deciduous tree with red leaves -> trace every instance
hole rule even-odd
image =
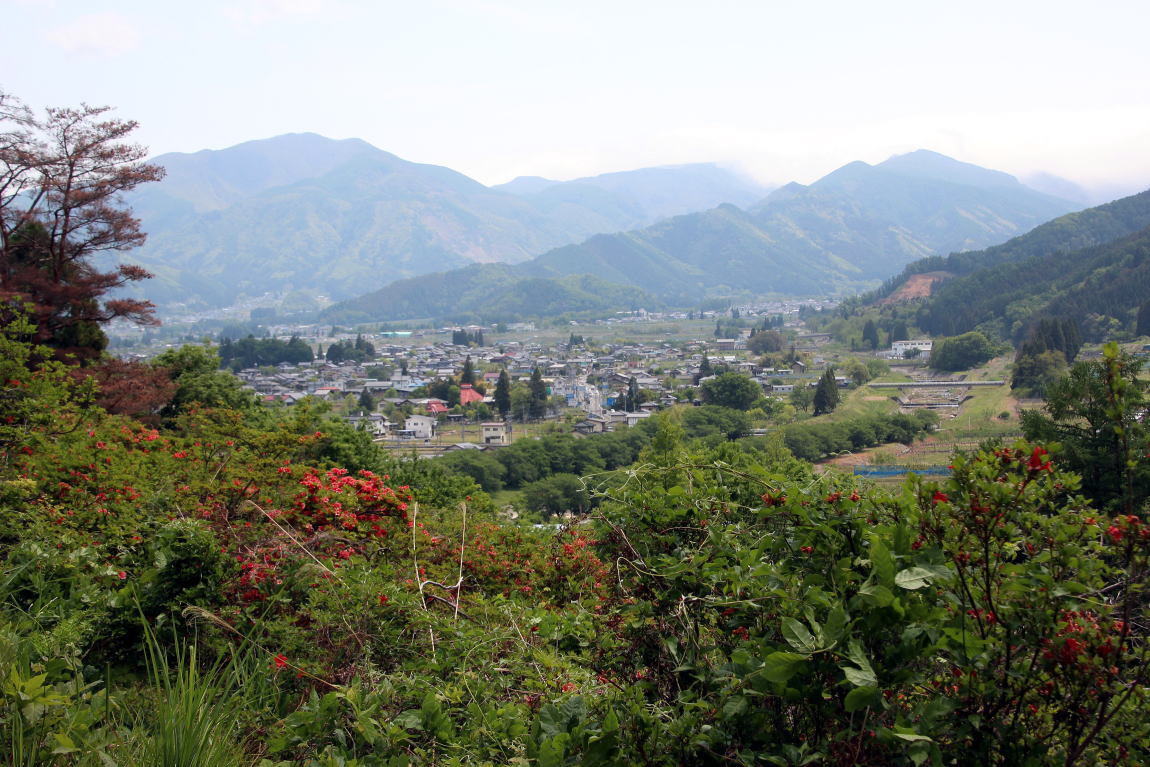
[[[146,237],[120,196],[141,184],[162,178],[163,168],[144,162],[146,148],[126,141],[138,123],[105,117],[110,107],[47,108],[40,117],[11,95],[0,92],[0,297],[5,313],[26,312],[36,325],[35,340],[54,349],[58,356],[72,355],[81,361],[97,358],[107,342],[99,325],[120,317],[144,324],[157,324],[151,302],[108,295],[117,288],[152,276],[138,265],[122,264],[103,272],[92,260],[110,251],[125,251],[140,245]]]

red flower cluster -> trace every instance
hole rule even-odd
[[[1028,470],[1032,472],[1044,471],[1053,472],[1052,461],[1049,460],[1043,461],[1043,458],[1048,454],[1046,450],[1039,446],[1035,446],[1033,451],[1027,463]]]
[[[311,470],[298,481],[304,489],[296,495],[292,507],[287,514],[289,521],[307,532],[340,531],[345,534],[356,533],[377,538],[387,537],[388,532],[383,523],[388,517],[408,522],[407,511],[411,496],[406,487],[394,489],[384,484],[382,478],[366,470],[354,476],[340,468],[334,468],[323,474]]]

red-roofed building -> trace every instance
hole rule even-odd
[[[434,415],[448,412],[448,407],[445,401],[437,399],[428,399],[425,405],[425,410],[429,415]]]
[[[484,398],[482,394],[473,388],[472,384],[460,384],[460,404],[464,406],[469,404],[482,402]]]

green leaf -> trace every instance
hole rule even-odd
[[[849,643],[847,657],[858,667],[840,666],[848,681],[859,687],[877,685],[877,676],[863,648],[857,640],[853,640]]]
[[[801,622],[796,619],[787,617],[782,620],[782,633],[789,645],[802,652],[811,653],[818,649],[815,638],[811,633]]]
[[[824,636],[828,642],[837,642],[843,635],[848,619],[847,613],[840,605],[836,605],[829,613],[823,628],[823,632]]]
[[[876,584],[869,584],[860,588],[859,592],[869,604],[879,607],[887,607],[894,599],[894,595],[887,587]]]
[[[851,666],[840,666],[848,682],[858,687],[862,687],[873,686],[877,684],[877,678],[872,670],[855,668]]]
[[[911,590],[915,590],[930,584],[928,580],[936,576],[931,571],[922,567],[912,567],[901,571],[895,575],[894,581],[896,585],[904,589]]]
[[[891,732],[898,738],[903,740],[912,742],[917,741],[932,741],[930,737],[916,733],[913,728],[902,726],[896,726],[891,728]]]
[[[880,584],[887,585],[893,583],[894,571],[894,563],[889,551],[879,535],[871,533],[870,559],[873,570]]]
[[[392,721],[393,724],[404,729],[415,730],[422,730],[422,718],[420,709],[408,709],[397,716]]]
[[[857,687],[847,694],[844,700],[844,707],[847,712],[854,712],[869,707],[875,707],[881,704],[881,695],[878,689],[873,686],[864,686],[862,687]]]
[[[763,667],[763,674],[769,681],[782,683],[787,681],[802,669],[802,665],[807,659],[806,655],[795,653],[779,651],[772,653],[766,657]]]

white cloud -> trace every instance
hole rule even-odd
[[[48,41],[71,53],[102,56],[113,56],[125,53],[139,46],[141,39],[140,30],[134,22],[121,14],[111,13],[101,13],[82,16],[63,26],[50,30],[46,34]]]

